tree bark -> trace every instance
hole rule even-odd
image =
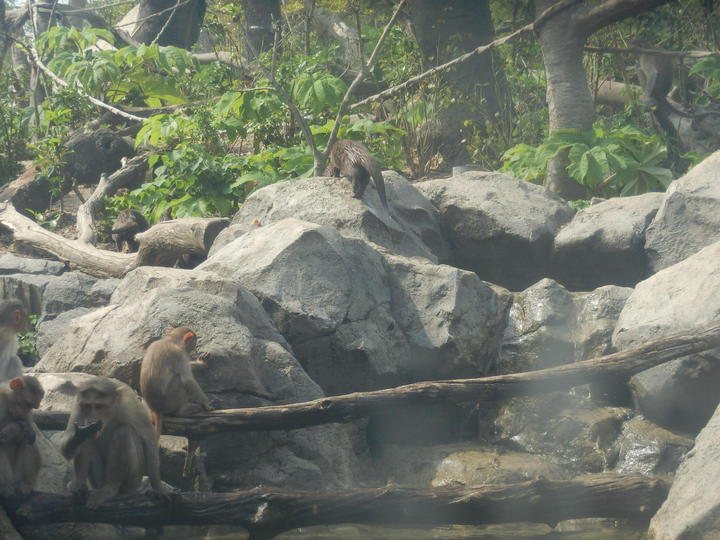
[[[582,63],[582,53],[587,37],[595,31],[617,21],[671,1],[667,0],[604,0],[590,4],[580,2],[564,9],[545,21],[537,30],[544,59],[547,81],[547,97],[549,112],[550,132],[561,129],[572,129],[591,130],[595,117],[594,109]],[[569,201],[587,196],[587,190],[572,179],[567,172],[568,159],[566,150],[549,161],[545,184],[548,189]],[[565,0],[537,0],[535,4],[537,15]]]
[[[677,358],[720,346],[720,324],[697,330],[676,334],[616,353],[598,358],[537,371],[480,378],[422,382],[372,392],[359,392],[300,403],[253,408],[224,410],[198,414],[190,417],[165,417],[163,424],[165,434],[198,437],[229,431],[251,431],[295,429],[329,423],[344,422],[366,416],[371,412],[386,407],[417,402],[458,402],[474,400],[491,403],[503,399],[569,389],[575,386],[594,382],[600,383],[631,375]],[[64,429],[68,418],[67,412],[35,412],[34,419],[42,429]]]
[[[19,525],[75,521],[153,527],[168,525],[200,525],[221,524],[236,525],[249,530],[251,540],[270,539],[283,531],[306,526],[347,523],[400,524],[413,526],[448,524],[483,524],[517,522],[535,522],[553,525],[561,520],[589,517],[610,517],[648,520],[664,500],[668,487],[662,480],[632,474],[626,475],[600,474],[567,481],[552,481],[541,479],[514,484],[424,489],[389,486],[380,488],[337,491],[297,491],[266,487],[230,493],[185,493],[174,495],[169,505],[144,496],[126,496],[115,498],[94,511],[73,504],[71,497],[40,493],[23,502],[14,500],[5,502],[8,512]]]
[[[361,71],[363,64],[363,58],[360,52],[362,45],[361,37],[358,33],[357,29],[346,24],[340,17],[328,13],[323,9],[317,5],[317,0],[302,0],[306,11],[312,19],[316,29],[320,35],[339,41],[342,45],[345,62],[344,70],[349,71],[348,76],[352,79]]]
[[[493,40],[494,32],[488,0],[414,0],[408,4],[414,35],[423,56],[423,68],[427,70]],[[507,95],[504,91],[504,77],[491,52],[486,54],[474,56],[461,67],[442,73],[442,79],[460,95],[465,96],[470,103],[456,103],[439,112],[440,136],[440,148],[447,165],[466,164],[470,157],[462,144],[464,125],[469,121],[478,126],[484,125],[486,120],[497,118],[496,113],[506,112]]]
[[[274,25],[280,21],[280,5],[279,0],[244,0],[242,1],[248,38],[253,46],[254,50],[259,53],[273,48],[275,30]]]
[[[141,0],[137,14],[137,23],[132,38],[147,45],[156,42],[160,45],[165,46],[171,45],[189,50],[198,39],[206,8],[206,0]]]
[[[179,257],[183,255],[196,255],[207,256],[209,250],[218,234],[229,225],[229,218],[184,218],[161,222],[135,237],[140,245],[137,255],[137,265],[171,266],[175,264]]]

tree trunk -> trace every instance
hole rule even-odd
[[[488,485],[476,487],[443,487],[426,489],[395,486],[338,491],[304,491],[267,487],[228,493],[188,493],[172,494],[170,504],[141,495],[117,497],[93,511],[73,503],[71,496],[40,493],[23,502],[14,499],[4,502],[8,513],[18,525],[66,522],[108,523],[152,528],[167,525],[235,525],[247,529],[254,540],[269,540],[284,531],[307,526],[346,523],[401,524],[415,527],[445,524],[467,524],[476,525],[513,522],[531,522],[553,524],[566,519],[590,517],[609,517],[648,520],[663,502],[668,490],[664,481],[636,474],[598,474],[567,481],[536,480],[506,485]]]
[[[140,245],[137,255],[137,265],[172,266],[177,262],[178,258],[184,255],[198,255],[206,257],[211,246],[218,234],[229,225],[229,218],[208,218],[191,217],[161,222],[155,225],[148,230],[134,236]]]
[[[423,57],[423,66],[425,71],[493,40],[494,28],[487,0],[414,0],[407,5],[415,37]],[[443,73],[442,79],[460,95],[465,97],[465,102],[451,105],[440,112],[440,149],[448,166],[468,163],[469,156],[463,144],[465,125],[469,120],[474,126],[483,126],[488,119],[494,119],[508,104],[503,75],[492,53],[475,56],[460,67]]]
[[[317,5],[317,0],[302,0],[308,15],[312,20],[316,29],[320,35],[340,42],[343,48],[345,63],[344,70],[348,71],[348,78],[353,79],[362,68],[362,55],[360,54],[361,38],[358,33],[357,29],[348,25],[339,17],[328,13]]]
[[[164,46],[170,45],[186,49],[190,49],[197,40],[204,17],[206,6],[205,0],[191,0],[184,5],[182,0],[141,0],[137,14],[137,27],[133,35],[134,39],[145,44],[157,43]]]
[[[594,104],[588,88],[582,58],[586,37],[585,33],[572,24],[574,12],[583,7],[579,6],[566,9],[548,20],[539,30],[539,38],[544,60],[547,82],[547,100],[549,111],[549,128],[551,132],[561,129],[572,129],[587,130],[591,129],[595,118]],[[568,201],[587,197],[587,190],[570,177],[566,170],[568,163],[568,151],[563,151],[548,162],[545,187]],[[558,2],[558,0],[537,0],[536,5],[536,16]]]
[[[549,112],[550,132],[560,129],[570,129],[591,130],[595,115],[592,99],[590,94],[582,61],[583,48],[588,36],[607,25],[666,3],[672,0],[607,0],[591,3],[580,2],[568,3],[564,0],[535,0],[537,16],[553,6],[562,7],[537,28],[544,59],[547,82],[547,97]],[[587,195],[587,190],[572,179],[567,173],[568,155],[567,150],[549,161],[545,184],[549,190],[568,200],[578,199]]]
[[[275,30],[274,25],[280,22],[280,7],[279,0],[243,0],[243,7],[247,32],[247,36],[254,49],[258,54],[262,52],[273,48]]]

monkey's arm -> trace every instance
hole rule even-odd
[[[69,424],[75,427],[66,429],[61,442],[61,451],[64,457],[69,460],[75,457],[81,445],[92,437],[102,429],[103,425],[102,420],[85,426],[79,426],[71,417]]]
[[[10,421],[4,426],[0,430],[0,443],[13,442],[19,440],[22,436],[23,432],[20,421]]]

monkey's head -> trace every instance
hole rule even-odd
[[[196,345],[197,337],[193,330],[187,326],[181,326],[179,327],[168,329],[168,336],[170,339],[189,352],[193,350]]]
[[[8,328],[16,333],[31,332],[32,328],[24,306],[22,302],[15,298],[0,302],[0,327]]]
[[[38,379],[32,376],[20,376],[9,381],[9,386],[12,391],[9,398],[8,403],[9,410],[12,417],[19,420],[27,418],[31,410],[39,407],[44,395],[44,390]]]
[[[121,399],[122,389],[111,381],[100,376],[80,385],[76,398],[76,404],[78,415],[76,423],[79,427],[84,427],[101,421],[107,423],[112,416],[114,407],[119,399]]]

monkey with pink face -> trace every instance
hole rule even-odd
[[[14,297],[6,300],[0,301],[0,381],[6,381],[23,375],[24,369],[22,364],[17,354],[17,334],[31,331],[32,329],[23,303]]]

